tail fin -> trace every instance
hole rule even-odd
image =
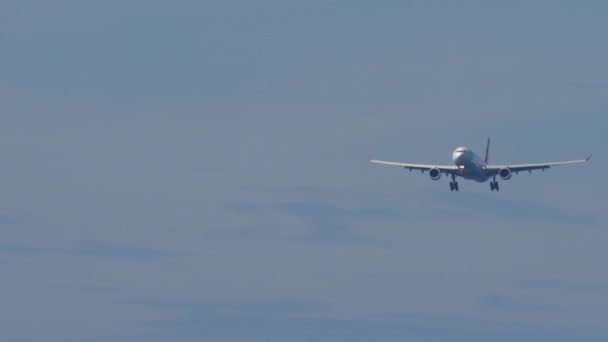
[[[484,160],[486,164],[489,162],[489,156],[490,142],[490,138],[488,137],[487,143],[485,156]]]

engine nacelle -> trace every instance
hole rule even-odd
[[[510,179],[512,174],[510,169],[508,168],[501,168],[498,173],[499,173],[499,175],[502,179],[506,180]]]
[[[429,174],[431,179],[434,180],[439,180],[441,177],[441,171],[437,168],[433,168],[429,170]]]

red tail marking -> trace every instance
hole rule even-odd
[[[487,143],[485,156],[484,160],[486,164],[489,162],[489,156],[490,142],[490,138],[488,138]]]

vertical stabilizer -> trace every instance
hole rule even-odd
[[[489,155],[490,143],[490,139],[488,136],[487,142],[486,151],[484,160],[486,164],[489,162]]]

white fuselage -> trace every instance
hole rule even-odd
[[[479,182],[486,182],[489,178],[485,171],[486,163],[483,159],[478,156],[471,150],[465,147],[459,147],[452,153],[452,159],[455,164],[459,169],[459,175],[466,179],[470,179]]]

